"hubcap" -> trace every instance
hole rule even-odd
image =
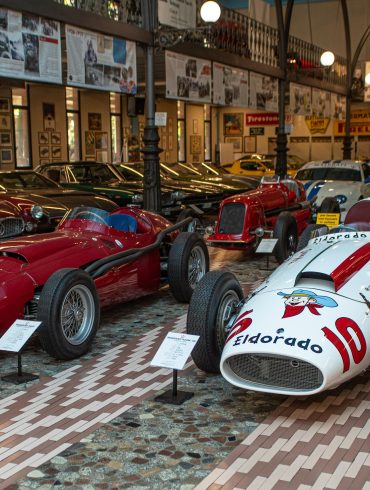
[[[94,299],[90,290],[85,285],[78,285],[71,288],[67,293],[62,304],[61,313],[61,323],[62,331],[67,341],[73,345],[78,345],[82,343],[88,338],[93,326],[95,315],[95,306]]]
[[[188,282],[192,289],[194,289],[196,285],[205,274],[206,272],[206,262],[205,255],[203,249],[199,246],[195,246],[192,250],[190,254],[188,266]]]
[[[223,296],[220,302],[219,307],[217,312],[216,323],[216,339],[217,345],[220,351],[222,350],[225,344],[226,339],[229,332],[227,327],[233,314],[235,313],[235,307],[240,301],[236,291],[232,290],[228,290]]]

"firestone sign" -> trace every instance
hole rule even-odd
[[[247,113],[246,116],[246,120],[245,124],[248,126],[272,125],[274,126],[279,124],[279,118],[278,113]]]

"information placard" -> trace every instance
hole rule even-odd
[[[151,362],[152,366],[169,368],[178,370],[182,370],[195,345],[200,336],[181,333],[169,332],[159,348]]]
[[[15,352],[19,352],[26,342],[35,331],[39,327],[42,322],[38,321],[33,321],[17,319],[3,335],[0,340],[0,350]]]
[[[256,253],[272,253],[278,240],[278,239],[271,238],[269,239],[262,239],[256,250]]]
[[[316,224],[320,224],[328,226],[330,228],[332,228],[339,225],[340,219],[340,213],[318,213],[317,215]]]

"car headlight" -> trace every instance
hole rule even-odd
[[[345,204],[343,203],[347,202],[347,197],[344,195],[338,195],[336,196],[335,197],[335,198],[339,204]]]
[[[186,196],[186,194],[182,191],[174,191],[171,195],[172,199],[176,201],[184,199]]]
[[[38,205],[33,205],[31,208],[31,216],[35,219],[39,220],[40,219],[45,215],[44,211],[42,207]]]
[[[134,194],[131,199],[132,203],[139,204],[143,202],[143,195],[141,194]]]

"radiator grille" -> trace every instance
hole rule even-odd
[[[221,215],[219,223],[218,232],[221,234],[242,234],[243,230],[245,213],[245,205],[241,203],[235,202],[237,203],[228,203],[223,206]]]
[[[313,365],[304,361],[288,357],[260,354],[235,355],[226,361],[231,370],[240,378],[247,381],[252,384],[279,389],[287,389],[301,391],[310,391],[318,388],[322,385],[323,379],[321,371]]]
[[[3,218],[5,219],[0,219],[0,238],[5,238],[15,236],[21,234],[24,230],[24,221],[20,218]]]

